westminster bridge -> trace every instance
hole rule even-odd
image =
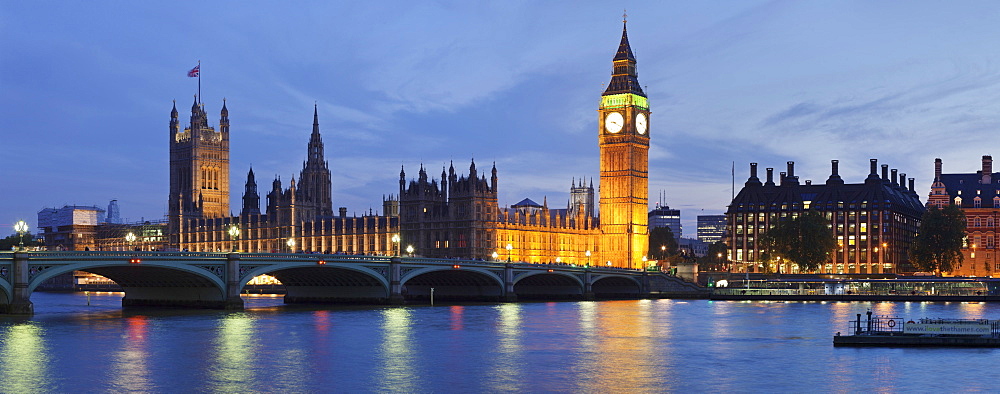
[[[172,306],[229,309],[243,309],[243,301],[240,295],[249,280],[263,273],[275,277],[285,286],[285,303],[325,302],[402,304],[407,300],[430,299],[472,301],[514,301],[520,299],[574,299],[639,298],[663,296],[696,296],[704,291],[695,285],[659,272],[556,264],[535,264],[490,261],[351,255],[244,253],[158,252],[88,252],[0,252],[0,311],[12,314],[32,314],[34,309],[29,296],[42,283],[59,275],[79,271],[100,275],[115,281],[124,291],[123,306]]]

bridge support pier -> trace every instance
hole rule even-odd
[[[13,260],[12,271],[13,292],[11,301],[7,306],[6,313],[20,315],[33,315],[33,304],[30,300],[30,292],[28,291],[29,277],[29,268],[27,256],[23,253],[15,251]]]
[[[651,294],[651,289],[649,272],[644,266],[643,268],[644,270],[641,277],[640,282],[640,295],[646,298],[650,298]]]
[[[503,302],[517,302],[517,295],[514,291],[514,282],[513,267],[511,263],[505,264],[503,281],[504,279],[504,283]]]
[[[389,271],[390,281],[390,293],[388,303],[392,305],[402,305],[404,302],[404,298],[402,294],[401,277],[401,259],[397,256],[390,259]]]
[[[227,255],[226,276],[226,283],[224,309],[229,310],[240,310],[244,309],[244,303],[240,295],[242,285],[240,282],[240,255],[237,253],[230,253]]]
[[[584,291],[583,296],[584,300],[592,301],[596,299],[595,295],[592,288],[593,282],[593,277],[589,267],[585,270],[584,281]]]

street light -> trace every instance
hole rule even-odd
[[[587,267],[591,266],[590,265],[590,262],[591,252],[592,251],[588,250],[585,253],[585,254],[587,258]]]
[[[294,253],[295,251],[295,247],[296,243],[294,238],[289,238],[286,243],[289,248],[290,253]]]
[[[400,238],[399,234],[393,234],[392,238],[391,236],[391,240],[393,243],[393,252],[394,250],[396,256],[400,255],[399,250],[399,246]]]
[[[492,259],[495,261],[497,261],[498,257],[498,254],[495,250],[492,254]]]
[[[233,224],[229,227],[228,231],[228,235],[229,234],[232,240],[232,251],[236,253],[236,241],[240,234],[240,230],[238,226],[239,225]]]
[[[133,232],[129,232],[125,237],[125,239],[129,245],[129,249],[131,250],[134,242],[135,242],[137,238],[135,234]]]
[[[511,262],[511,252],[513,248],[513,247],[511,243],[508,243],[505,248],[506,248],[508,255],[508,262]]]
[[[14,229],[19,235],[19,249],[23,249],[23,236],[28,230],[28,224],[23,220],[19,220],[14,224]]]
[[[413,257],[414,248],[413,245],[408,245],[406,249],[406,250],[410,256],[411,257]]]
[[[641,259],[643,269],[650,270],[651,266],[647,266],[647,262],[648,260],[647,256],[643,255]]]

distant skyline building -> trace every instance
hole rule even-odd
[[[698,240],[710,245],[723,240],[726,227],[726,215],[699,215],[697,218],[697,238]]]
[[[115,199],[110,201],[107,210],[106,217],[104,222],[114,224],[118,224],[122,223],[120,215],[118,201]]]
[[[649,228],[665,227],[669,227],[676,241],[682,237],[681,211],[677,209],[671,209],[666,205],[661,205],[657,203],[655,208],[648,213]]]
[[[942,207],[952,203],[959,206],[966,215],[966,240],[963,248],[964,262],[949,273],[953,275],[972,276],[993,276],[1000,271],[1000,259],[998,253],[1000,242],[997,238],[1000,225],[1000,173],[993,172],[992,155],[983,155],[981,162],[981,169],[973,173],[942,173],[942,162],[940,158],[935,159],[935,172],[927,207]]]
[[[798,266],[787,261],[762,261],[758,239],[779,222],[809,212],[818,212],[828,219],[839,246],[826,262],[821,264],[817,272],[841,274],[894,273],[915,272],[908,258],[908,250],[920,224],[925,209],[913,187],[912,177],[907,188],[905,174],[898,174],[896,169],[889,170],[888,165],[882,165],[882,177],[878,175],[877,159],[870,159],[871,172],[863,183],[846,184],[838,172],[838,160],[832,160],[832,172],[824,184],[815,184],[808,180],[802,185],[794,172],[794,161],[787,162],[787,172],[780,173],[778,185],[773,180],[773,168],[767,168],[766,182],[761,183],[757,176],[757,163],[750,163],[750,176],[727,210],[729,259],[735,263],[734,268],[759,272],[799,273]]]

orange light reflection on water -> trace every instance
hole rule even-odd
[[[112,386],[118,391],[150,391],[154,389],[153,382],[150,376],[151,372],[147,363],[151,356],[149,352],[149,320],[147,316],[138,315],[124,318],[124,328],[125,333],[123,347],[115,352],[113,364],[114,369]]]

